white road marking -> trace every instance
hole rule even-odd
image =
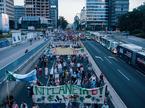
[[[145,77],[145,75],[143,73],[136,69],[137,72],[141,75]]]
[[[98,56],[95,56],[96,59],[101,59],[99,60],[104,61],[102,57]]]
[[[122,73],[120,69],[117,69],[118,72],[128,80],[130,80],[126,75]]]
[[[117,61],[118,61],[115,57],[109,56],[108,57],[108,58],[113,59]]]
[[[106,56],[105,58],[111,65],[112,63]]]

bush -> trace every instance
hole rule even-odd
[[[143,33],[139,33],[135,35],[138,37],[145,38],[145,33],[141,32]]]

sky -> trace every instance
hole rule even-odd
[[[75,15],[78,15],[83,7],[84,5],[85,7],[85,0],[58,0],[59,2],[59,16],[64,16],[69,23],[72,23]],[[130,11],[142,4],[144,1],[145,3],[145,0],[130,0]],[[15,5],[24,5],[24,0],[14,0]]]

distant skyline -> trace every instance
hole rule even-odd
[[[84,5],[85,7],[85,0],[59,0],[59,16],[64,16],[69,23],[72,23],[75,15],[77,15],[79,12],[80,14],[80,12],[83,7]],[[131,11],[135,8],[139,6],[145,2],[145,0],[130,0],[130,8],[129,10]],[[14,0],[14,4],[17,5],[24,5],[24,0]]]

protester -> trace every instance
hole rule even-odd
[[[33,103],[32,108],[39,108],[39,106],[37,104]]]
[[[104,106],[103,104],[101,108],[109,108],[109,105],[105,102]]]
[[[104,86],[105,82],[104,81],[104,76],[101,72],[99,83],[99,87]]]
[[[20,106],[20,108],[28,108],[27,104],[23,102]]]
[[[59,61],[58,66],[58,70],[59,74],[62,74],[62,65]]]
[[[35,68],[38,73],[39,70],[38,65],[35,65]]]
[[[42,68],[39,68],[38,75],[41,76],[42,76]]]
[[[12,108],[19,108],[18,103],[17,105],[15,101],[14,104],[13,103]]]
[[[48,67],[45,67],[45,76],[47,79],[48,75]]]

